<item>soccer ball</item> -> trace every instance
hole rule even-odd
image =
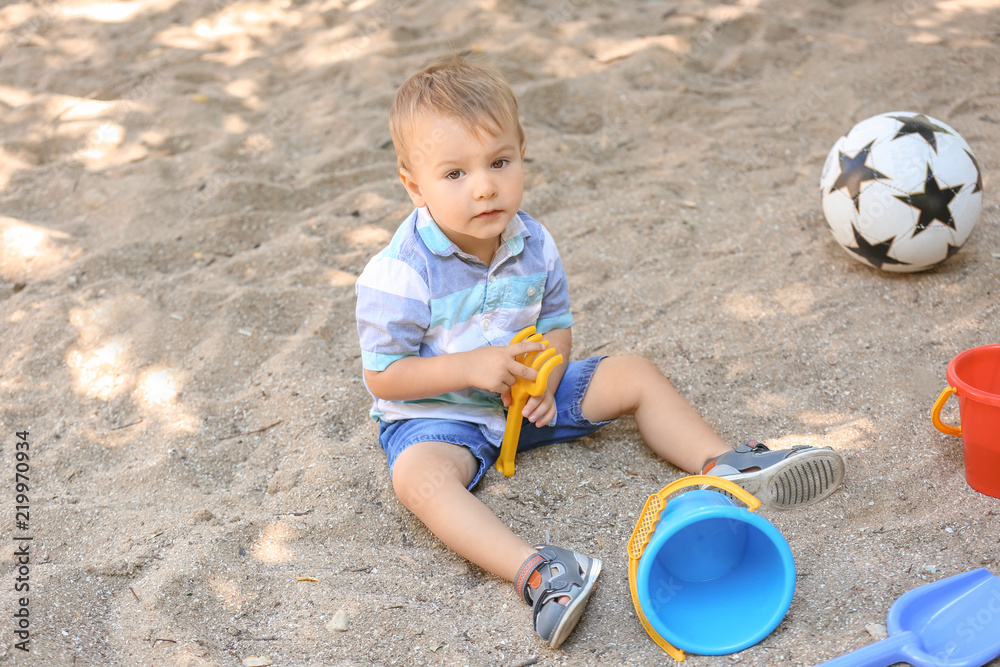
[[[914,272],[932,268],[955,254],[967,239],[979,218],[982,204],[982,178],[978,163],[966,141],[953,129],[939,120],[914,112],[893,112],[875,116],[860,122],[834,144],[825,162],[820,181],[823,212],[836,240],[855,259],[870,266],[893,272]]]

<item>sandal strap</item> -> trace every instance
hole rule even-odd
[[[529,557],[520,567],[517,573],[514,584],[518,593],[528,606],[533,604],[528,592],[528,584],[530,577],[546,560],[539,552]]]
[[[519,568],[515,581],[515,587],[526,603],[538,609],[545,600],[564,595],[573,596],[585,585],[585,580],[581,575],[581,566],[574,551],[550,545],[537,545],[538,552],[527,559]],[[539,588],[532,589],[529,584],[532,576],[537,570],[541,576],[541,583]],[[552,569],[556,569],[555,575]]]
[[[583,588],[586,580],[581,575],[581,566],[576,553],[570,550],[550,545],[546,545],[539,550],[539,554],[543,559],[543,565],[550,566],[547,575],[543,574],[543,580],[544,588],[534,596],[534,605],[539,606],[539,600],[545,600],[564,595],[574,596],[577,591]],[[554,562],[561,570],[553,576],[551,566]]]

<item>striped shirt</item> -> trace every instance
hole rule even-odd
[[[501,245],[488,266],[475,256],[463,252],[445,236],[425,208],[416,209],[397,230],[389,245],[371,259],[356,283],[357,302],[356,313],[364,369],[381,372],[396,360],[409,356],[427,357],[472,350],[485,345],[505,346],[519,330],[532,325],[541,333],[572,326],[566,276],[555,243],[548,230],[521,210],[515,215],[501,234]],[[415,417],[453,419],[481,424],[494,431],[503,432],[505,416],[498,393],[472,387],[425,399],[389,402],[375,397],[370,416],[386,422]]]

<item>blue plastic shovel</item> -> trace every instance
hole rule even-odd
[[[903,594],[890,607],[887,618],[888,638],[825,663],[817,667],[885,667],[898,663],[905,663],[919,667],[980,667],[1000,655],[1000,579],[985,569],[977,569],[918,587]]]

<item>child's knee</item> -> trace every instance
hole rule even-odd
[[[415,475],[404,467],[402,470],[394,468],[392,477],[393,489],[397,497],[403,505],[412,510],[418,507],[434,496],[435,489],[439,488],[444,481],[443,473],[432,471],[424,475]]]
[[[434,498],[441,489],[453,484],[467,485],[471,478],[466,466],[462,456],[456,457],[452,455],[440,456],[434,447],[426,446],[432,443],[421,443],[406,449],[397,459],[392,469],[392,479],[393,489],[398,499],[411,510]]]
[[[628,355],[607,357],[598,364],[582,403],[583,415],[592,421],[604,421],[628,414],[634,414],[641,402],[643,395],[664,377],[655,364],[641,357]]]
[[[595,373],[594,381],[611,385],[620,390],[641,389],[644,384],[651,380],[659,380],[665,376],[654,363],[642,357],[631,355],[624,355],[604,358],[597,367],[602,373]]]
[[[645,401],[654,400],[665,391],[673,386],[657,365],[648,359],[630,355],[617,357],[606,357],[598,365],[584,400],[584,416],[592,420],[591,413],[603,420],[634,414]]]

